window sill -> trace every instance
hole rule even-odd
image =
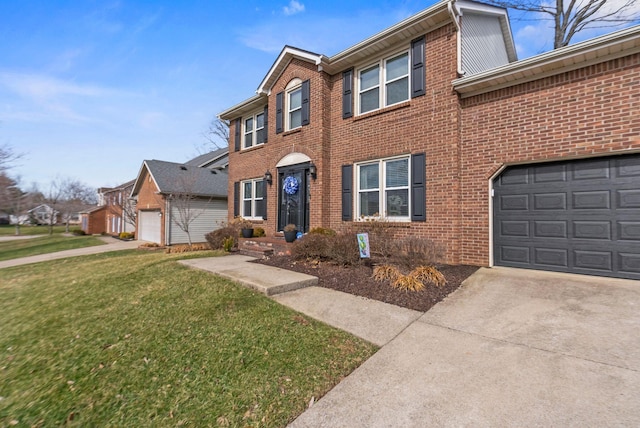
[[[413,222],[409,219],[403,220],[392,220],[380,219],[368,218],[361,220],[353,220],[350,222],[354,225],[365,224],[373,222],[379,223],[383,223],[391,228],[409,228]]]
[[[241,153],[245,153],[253,151],[261,148],[264,147],[264,144],[259,144],[248,148],[242,148],[240,152]]]
[[[302,127],[299,127],[297,128],[283,132],[283,136],[286,136],[298,133],[302,131]]]
[[[404,108],[409,107],[411,104],[410,100],[387,107],[355,116],[354,117],[354,121],[362,120],[365,119],[382,114]]]

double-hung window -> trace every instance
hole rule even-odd
[[[299,86],[287,92],[287,129],[290,130],[295,129],[302,126],[302,90],[301,86]]]
[[[385,107],[400,103],[409,99],[410,95],[409,90],[410,86],[409,75],[410,66],[409,65],[409,52],[407,51],[379,61],[362,68],[358,73],[358,93],[359,113],[361,114],[376,110]]]
[[[264,112],[260,112],[248,117],[244,121],[244,135],[243,148],[247,149],[252,147],[263,143],[259,137],[261,133],[265,131],[264,128]]]
[[[390,218],[396,220],[409,220],[410,206],[409,189],[410,157],[405,157],[378,160],[357,165],[357,216],[366,218],[375,217]]]
[[[242,182],[242,210],[241,215],[246,218],[262,218],[262,216],[265,211],[265,183],[263,179],[255,179],[253,180],[249,180]]]

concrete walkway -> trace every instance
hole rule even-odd
[[[0,261],[0,269],[10,267],[18,266],[35,263],[72,257],[116,251],[137,248],[141,243],[141,241],[122,241],[109,237],[100,237],[105,243],[105,245],[92,246],[46,254],[32,256],[10,260]]]
[[[461,288],[410,325],[291,424],[290,428],[313,427],[451,427],[455,426],[496,427],[560,426],[569,427],[640,426],[640,282],[503,268],[479,269]]]

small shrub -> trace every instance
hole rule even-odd
[[[330,250],[329,252],[330,260],[341,266],[347,266],[357,264],[360,260],[360,255],[357,242],[355,235],[349,234],[337,234],[336,236],[330,237]]]
[[[348,228],[347,232],[355,236],[356,233],[367,233],[369,237],[370,249],[372,258],[382,259],[386,261],[393,255],[396,250],[394,236],[394,232],[392,224],[384,220],[367,220],[354,223]]]
[[[166,248],[165,253],[169,254],[184,253],[196,251],[205,251],[210,249],[208,244],[200,243],[190,245],[188,244],[182,244],[173,246]]]
[[[239,231],[236,227],[229,225],[224,225],[224,226],[205,235],[205,239],[206,239],[211,249],[215,250],[224,248],[225,242],[228,238],[232,238],[233,242],[232,248],[237,245],[237,239]]]
[[[337,234],[336,233],[333,229],[320,227],[316,227],[311,229],[308,233],[308,234],[312,235],[316,234],[330,236],[334,236]]]
[[[401,290],[410,291],[419,291],[423,289],[424,285],[419,279],[414,276],[410,275],[401,275],[391,282],[393,287]]]
[[[142,243],[144,244],[139,245],[139,247],[144,248],[159,248],[161,247],[160,244],[156,243],[148,242]]]
[[[373,278],[377,281],[382,281],[386,280],[393,281],[398,277],[401,276],[401,272],[395,267],[390,265],[379,265],[374,268],[373,273]]]
[[[436,268],[432,266],[419,266],[412,271],[410,275],[414,277],[424,283],[429,283],[434,285],[440,287],[444,286],[447,282],[443,274]]]
[[[233,237],[229,237],[223,240],[223,250],[226,252],[231,252],[231,251],[235,244],[235,241]]]
[[[294,224],[290,224],[292,223],[285,225],[283,229],[284,232],[292,232],[297,230],[297,226]]]
[[[301,260],[326,260],[330,259],[330,252],[331,248],[330,239],[327,235],[313,234],[309,233],[294,242],[291,248],[291,254],[294,259]]]
[[[255,228],[254,227],[253,237],[262,237],[266,236],[265,230],[263,228],[259,227]]]
[[[442,250],[431,240],[424,238],[412,236],[393,241],[394,248],[390,257],[393,263],[404,267],[407,269],[413,269],[419,266],[430,266],[434,264],[442,258]]]
[[[86,232],[83,230],[79,228],[74,228],[76,229],[71,230],[71,233],[75,236],[81,236],[86,235]]]
[[[237,229],[250,229],[254,227],[252,222],[240,216],[236,216],[232,221],[228,223],[228,225],[236,228]]]
[[[133,239],[134,237],[134,233],[130,232],[122,232],[119,234],[119,238],[122,239]]]

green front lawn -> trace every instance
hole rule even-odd
[[[31,226],[24,225],[20,227],[20,235],[49,235],[49,227],[40,225],[41,226]],[[15,236],[16,229],[14,225],[0,225],[0,236]],[[65,226],[53,226],[53,234],[59,234],[65,232]],[[71,229],[78,227],[76,226],[72,226]]]
[[[59,234],[54,235],[20,240],[13,240],[0,242],[0,261],[30,256],[50,253],[67,250],[105,244],[102,240],[93,236],[66,236]]]
[[[304,411],[313,396],[316,400],[376,351],[373,345],[294,312],[255,292],[205,272],[191,270],[175,262],[188,256],[132,251],[95,255],[0,270],[0,426],[178,426],[261,426],[282,427]]]

